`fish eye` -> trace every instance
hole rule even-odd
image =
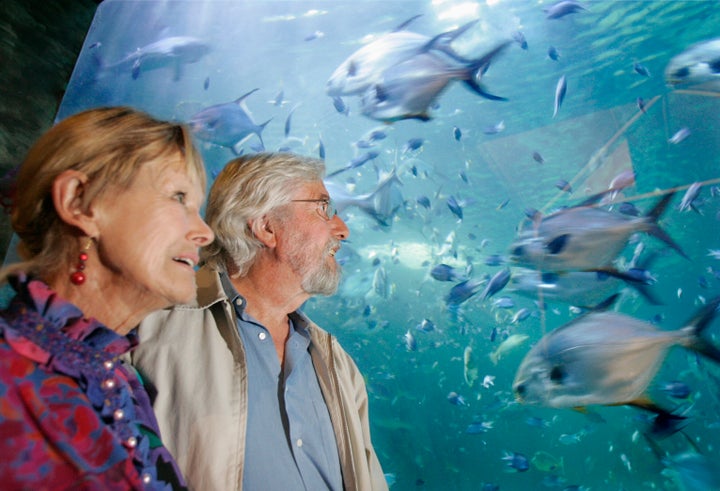
[[[566,376],[566,373],[562,366],[556,365],[551,370],[549,376],[551,381],[555,383],[562,383]]]
[[[517,395],[521,397],[522,397],[526,394],[527,390],[525,385],[523,384],[518,384],[514,389]]]
[[[517,246],[517,247],[513,249],[512,254],[513,256],[517,256],[519,257],[524,255],[524,247],[522,246]]]
[[[688,77],[690,75],[690,71],[688,67],[684,67],[677,70],[673,73],[673,77],[676,78],[680,78],[680,79]]]

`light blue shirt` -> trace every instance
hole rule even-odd
[[[238,330],[246,352],[248,387],[248,410],[245,459],[243,474],[243,489],[250,491],[343,490],[342,479],[336,442],[328,410],[323,398],[309,351],[311,341],[305,325],[300,325],[290,322],[290,335],[285,347],[285,366],[283,371],[269,331],[245,311],[246,300],[234,290],[226,275],[222,275],[223,288],[234,304],[238,320]]]

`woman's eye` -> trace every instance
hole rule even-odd
[[[179,203],[184,204],[185,204],[186,200],[186,193],[182,192],[177,192],[176,194],[175,192],[174,199],[177,200]]]

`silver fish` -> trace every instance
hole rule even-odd
[[[480,58],[462,63],[431,52],[416,55],[385,70],[382,74],[382,78],[367,90],[362,97],[361,110],[364,115],[373,119],[385,122],[392,122],[407,119],[418,119],[424,121],[430,120],[429,109],[440,95],[453,80],[461,80],[468,87],[480,96],[493,100],[504,100],[504,98],[488,93],[478,82],[495,56],[508,46],[509,41],[497,46]]]
[[[699,212],[693,203],[698,196],[702,185],[698,182],[694,182],[686,191],[678,207],[679,211],[686,211],[692,209],[697,212]]]
[[[432,38],[416,33],[402,30],[413,18],[406,22],[394,31],[386,34],[357,50],[338,66],[326,83],[326,93],[331,96],[338,96],[360,94],[364,92],[381,77],[385,70],[418,54],[434,50],[442,52],[456,59],[463,59],[449,47],[451,42],[477,22],[477,20],[472,21],[456,29],[438,35]]]
[[[718,297],[701,308],[685,326],[674,331],[659,331],[653,324],[625,315],[613,312],[593,312],[578,318],[548,333],[528,352],[517,371],[512,387],[519,402],[559,408],[580,408],[590,405],[632,405],[663,414],[663,410],[648,399],[646,390],[658,371],[670,348],[677,345],[696,351],[720,363],[720,351],[702,335],[717,314],[720,301]]]
[[[666,83],[672,86],[687,85],[691,85],[711,81],[720,81],[720,38],[714,38],[693,45],[671,59],[665,69],[665,77]]]
[[[197,62],[210,51],[210,46],[197,38],[185,36],[176,36],[161,39],[155,42],[139,48],[121,60],[106,65],[100,59],[101,70],[114,72],[121,71],[130,71],[133,79],[137,79],[142,72],[167,67],[173,67],[173,79],[177,81],[181,78],[184,65]]]
[[[352,195],[341,185],[333,181],[325,180],[325,184],[339,214],[351,206],[355,206],[371,217],[383,228],[388,229],[392,224],[392,220],[404,203],[404,199],[399,188],[402,184],[394,170],[389,174],[381,178],[373,192],[357,195]]]
[[[259,89],[254,89],[232,102],[214,105],[201,110],[191,117],[189,124],[194,135],[198,138],[230,149],[238,156],[241,152],[240,147],[245,140],[254,134],[258,137],[262,146],[262,130],[271,121],[269,120],[259,125],[255,123],[245,103],[245,99]]]
[[[547,272],[598,270],[610,265],[626,245],[628,240],[634,233],[645,232],[666,243],[684,257],[688,258],[682,250],[667,233],[656,223],[674,194],[670,193],[664,196],[653,209],[644,216],[636,217],[621,214],[590,206],[578,206],[564,209],[535,221],[534,226],[521,231],[515,241],[511,246],[509,259],[516,264]]]
[[[562,104],[564,100],[566,94],[567,88],[567,84],[565,75],[562,75],[558,81],[556,85],[554,103],[553,119],[557,115],[558,111]]]

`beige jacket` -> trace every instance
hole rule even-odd
[[[176,307],[151,314],[139,327],[140,345],[131,353],[131,361],[140,372],[147,384],[157,390],[154,406],[164,443],[174,456],[192,491],[229,491],[242,489],[247,410],[247,378],[245,354],[237,329],[234,309],[223,290],[217,272],[202,267],[197,274],[198,294],[197,305]],[[328,407],[338,447],[345,490],[372,491],[389,489],[370,439],[367,392],[362,375],[351,358],[338,343],[336,339],[310,321],[311,355],[322,392]]]

